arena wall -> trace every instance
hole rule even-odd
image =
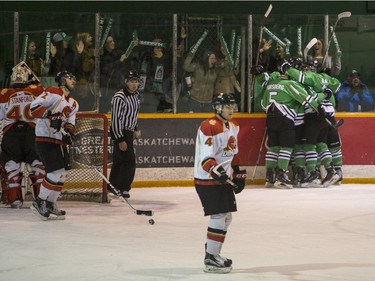
[[[198,127],[201,121],[213,114],[141,114],[139,121],[142,137],[135,145],[137,157],[137,169],[134,187],[167,186],[193,186],[193,170],[195,139]],[[344,183],[375,183],[375,146],[372,141],[375,127],[375,113],[366,113],[356,114],[340,113],[335,116],[346,120],[339,130],[342,142]],[[249,177],[248,184],[254,184],[259,185],[264,183],[265,174],[264,159],[266,149],[264,148],[261,155],[261,160],[256,170],[254,183],[250,182],[257,160],[265,128],[265,114],[236,114],[235,119],[240,123],[239,147],[241,155],[241,165],[247,169]]]

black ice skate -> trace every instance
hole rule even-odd
[[[327,174],[325,178],[323,179],[322,183],[324,187],[327,187],[334,184],[338,181],[340,177],[336,172],[333,167],[329,167],[331,168],[327,168]]]
[[[265,187],[268,188],[273,188],[275,183],[275,177],[274,170],[272,169],[268,169],[266,170],[266,174]]]
[[[301,187],[307,188],[310,187],[316,188],[323,187],[323,186],[320,179],[320,173],[316,170],[313,171],[308,173],[301,183]]]
[[[335,167],[335,171],[337,175],[338,173],[339,177],[339,178],[336,183],[338,185],[340,185],[343,179],[343,175],[341,167]]]
[[[38,196],[29,208],[34,212],[32,213],[36,214],[40,219],[44,220],[48,220],[50,214],[47,209],[46,206],[46,201],[41,199]]]
[[[301,183],[305,177],[305,169],[302,167],[297,167],[296,170],[295,178],[295,182],[294,187],[301,187]]]
[[[64,220],[65,218],[65,214],[66,214],[65,210],[60,210],[55,202],[46,201],[46,207],[49,213],[54,215],[55,216],[56,216],[56,219]],[[49,217],[51,219],[55,217],[50,217]]]
[[[274,184],[276,188],[285,189],[291,189],[293,188],[292,183],[288,176],[288,171],[280,169],[279,168],[277,172],[276,179],[275,184]]]
[[[219,256],[221,255],[212,255],[208,253],[206,253],[204,263],[206,267],[205,266],[204,272],[211,273],[228,273],[230,272],[232,268],[231,263],[232,265],[232,260]]]

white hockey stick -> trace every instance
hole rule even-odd
[[[270,4],[264,16],[262,24],[260,28],[260,33],[258,47],[256,61],[256,65],[258,65],[260,53],[261,43],[262,45],[263,33],[263,26],[264,26],[269,15],[272,10],[272,4]]]
[[[328,44],[325,51],[325,55],[322,63],[322,67],[324,67],[325,62],[327,58],[331,42],[336,28],[337,24],[338,23],[340,19],[345,18],[351,17],[351,12],[347,11],[339,14],[338,15],[332,30],[331,33],[330,40],[329,38]]]
[[[212,172],[219,176],[222,174],[219,171],[218,173],[218,169],[224,165],[225,164],[232,161],[232,159],[229,159],[215,166],[212,170]],[[233,189],[239,188],[238,187],[232,180],[228,179],[227,178],[226,183],[227,183],[231,185]]]
[[[304,61],[307,62],[307,55],[309,51],[317,42],[318,41],[317,38],[314,38],[310,40],[310,41],[306,46],[304,50]]]

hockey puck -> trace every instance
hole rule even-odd
[[[148,221],[150,225],[154,225],[155,221],[152,219],[151,219]]]

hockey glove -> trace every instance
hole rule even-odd
[[[210,170],[210,175],[211,175],[213,179],[222,184],[225,184],[229,178],[222,166],[212,166]]]
[[[291,64],[286,60],[284,60],[281,65],[280,67],[280,71],[282,74],[286,74],[285,73],[291,66]]]
[[[325,98],[323,99],[328,100],[332,97],[333,93],[331,89],[327,88],[325,88],[323,92],[325,94]]]
[[[50,121],[50,127],[55,129],[56,131],[60,131],[62,123],[61,114],[62,113],[57,113],[53,114],[47,115],[47,117]]]
[[[257,76],[255,75],[259,75],[265,72],[264,67],[261,65],[255,65],[251,67],[251,71],[250,72],[251,74]]]
[[[237,194],[239,193],[245,188],[246,184],[247,171],[245,170],[240,170],[239,172],[235,172],[233,175],[233,181],[237,186],[237,188],[233,189],[234,193]]]
[[[330,117],[328,113],[325,110],[323,105],[321,104],[319,104],[318,109],[318,115],[319,119],[323,119],[322,120],[326,118]]]

